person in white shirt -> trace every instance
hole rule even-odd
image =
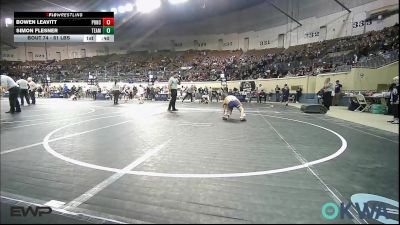
[[[18,96],[20,91],[19,88],[18,84],[10,77],[6,75],[1,75],[1,79],[0,83],[1,87],[5,88],[9,93],[9,100],[10,110],[7,112],[5,113],[10,113],[21,112],[20,103],[19,105]]]
[[[21,105],[24,106],[24,98],[25,98],[28,105],[30,105],[30,101],[28,93],[29,86],[28,85],[28,81],[24,80],[26,79],[21,78],[16,82],[19,86],[20,90],[20,93]]]
[[[168,107],[168,111],[171,111],[171,107],[173,111],[178,111],[175,106],[177,94],[177,89],[179,84],[180,86],[180,79],[178,79],[178,74],[176,73],[172,76],[171,76],[168,82],[168,87],[171,97],[171,99]]]
[[[27,82],[28,80],[29,90],[29,94],[31,101],[31,102],[34,106],[36,102],[35,94],[36,95],[37,86],[35,82],[33,81],[31,77],[28,77]]]
[[[129,100],[129,87],[126,85],[124,85],[123,90],[124,97],[124,101],[126,104]]]
[[[264,88],[261,83],[260,85],[259,83],[259,87],[257,87],[257,103],[261,103],[261,100],[264,99],[264,104],[266,101],[266,95],[264,89]]]
[[[323,96],[323,104],[329,111],[332,104],[332,92],[334,92],[334,87],[332,83],[330,82],[330,78],[326,78],[324,84],[323,91],[324,89]]]
[[[143,104],[144,102],[144,87],[141,86],[143,85],[139,85],[138,89],[139,103],[139,104]]]
[[[96,100],[96,96],[98,92],[98,88],[97,85],[91,85],[91,91],[93,100]]]
[[[114,105],[117,105],[118,103],[118,101],[120,93],[120,85],[119,85],[117,80],[116,79],[112,88],[114,101]]]

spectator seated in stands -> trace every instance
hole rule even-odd
[[[23,74],[32,78],[35,82],[45,84],[48,76],[52,82],[63,82],[74,81],[86,82],[88,74],[95,74],[98,80],[107,82],[112,81],[108,74],[119,74],[118,79],[124,79],[131,82],[148,82],[148,70],[157,73],[156,82],[166,82],[169,78],[171,73],[183,67],[188,69],[182,70],[182,81],[215,81],[219,79],[218,73],[224,73],[228,80],[271,78],[290,76],[314,76],[321,73],[347,71],[353,66],[357,66],[366,63],[382,60],[398,59],[399,38],[397,25],[378,31],[371,31],[358,35],[295,46],[291,46],[287,49],[279,48],[274,48],[259,50],[250,50],[244,53],[240,50],[234,51],[197,51],[148,53],[144,52],[131,52],[127,54],[100,56],[62,60],[14,62],[0,61],[0,68],[11,76],[19,76]],[[106,67],[108,71],[100,69]]]

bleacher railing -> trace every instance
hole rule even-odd
[[[395,50],[390,52],[373,57],[370,57],[368,58],[364,61],[359,62],[353,67],[362,68],[369,68],[374,69],[390,64],[399,60],[399,51],[397,50]]]

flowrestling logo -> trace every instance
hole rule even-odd
[[[336,219],[339,215],[341,219],[354,219],[354,217],[358,217],[360,219],[365,219],[374,220],[380,222],[384,224],[399,224],[399,217],[398,219],[399,211],[399,202],[391,199],[376,195],[362,193],[351,195],[351,201],[346,203],[342,202],[339,206],[336,203],[330,202],[324,204],[321,211],[323,218],[330,220]],[[350,212],[351,207],[355,207],[356,215],[355,215]]]

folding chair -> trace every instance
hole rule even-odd
[[[366,100],[364,95],[356,95],[356,98],[357,102],[360,106],[356,109],[354,110],[357,111],[363,112],[367,111],[368,112],[370,110],[371,106]]]

